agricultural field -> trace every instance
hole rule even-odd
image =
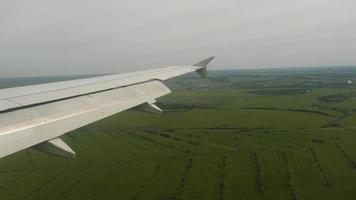
[[[277,200],[356,199],[356,86],[347,83],[348,79],[356,83],[356,68],[322,68],[316,69],[216,71],[212,73],[209,79],[201,80],[191,75],[166,82],[175,92],[158,100],[158,105],[166,111],[163,115],[153,114],[132,110],[123,112],[67,134],[62,138],[77,152],[77,158],[73,159],[60,158],[41,153],[31,149],[0,159],[0,200],[11,200],[28,199],[41,200],[56,199],[60,200],[87,199],[99,200],[114,199],[191,199],[226,200],[231,199],[254,200]],[[0,80],[0,84],[7,82]]]

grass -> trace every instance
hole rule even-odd
[[[356,199],[356,128],[355,114],[356,98],[347,98],[343,101],[320,101],[320,97],[332,97],[337,94],[349,94],[354,88],[336,88],[328,86],[316,88],[310,93],[291,92],[279,89],[271,93],[251,88],[230,89],[223,91],[181,91],[158,100],[166,112],[162,115],[155,115],[132,110],[124,112],[67,134],[63,138],[78,154],[77,159],[64,159],[37,152],[31,149],[0,159],[0,199],[12,200],[25,199],[133,199],[257,199]],[[265,78],[255,81],[262,85],[263,81],[275,81],[269,85],[276,86],[277,78]],[[292,78],[299,84],[305,80],[298,77]],[[238,78],[228,77],[230,81]]]

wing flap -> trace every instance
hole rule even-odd
[[[0,100],[0,111],[5,110],[11,109],[14,108],[21,106],[22,105],[17,104],[13,102],[11,102],[7,100]]]
[[[15,97],[7,100],[22,106],[18,106],[18,107],[31,105],[39,103],[52,101],[66,98],[76,96],[78,95],[78,93],[71,91],[63,89],[64,90],[49,91],[49,92],[33,94],[31,95]]]
[[[114,114],[137,106],[148,102],[152,102],[157,98],[165,95],[171,92],[164,84],[158,81],[150,81],[152,82],[143,83],[113,90],[103,92],[47,104],[11,112],[0,115],[0,158],[18,151],[58,137],[66,133]]]

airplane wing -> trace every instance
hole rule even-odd
[[[66,133],[125,110],[136,107],[146,111],[151,111],[162,112],[154,103],[156,99],[172,92],[161,82],[168,79],[195,71],[204,78],[206,75],[206,66],[215,57],[211,57],[196,64],[187,66],[174,66],[136,72],[67,81],[3,89],[0,90],[0,158],[30,147],[43,152],[66,157],[75,157],[75,152],[66,144],[62,141],[59,137]]]

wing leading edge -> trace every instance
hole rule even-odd
[[[168,67],[123,74],[106,76],[46,84],[5,89],[0,90],[0,158],[30,147],[40,151],[60,156],[69,157],[75,156],[75,152],[59,138],[61,135],[99,120],[128,109],[136,107],[144,111],[155,112],[162,112],[154,103],[156,99],[171,92],[161,81],[195,71],[200,75],[206,77],[206,66],[215,57],[211,57],[194,65]]]

